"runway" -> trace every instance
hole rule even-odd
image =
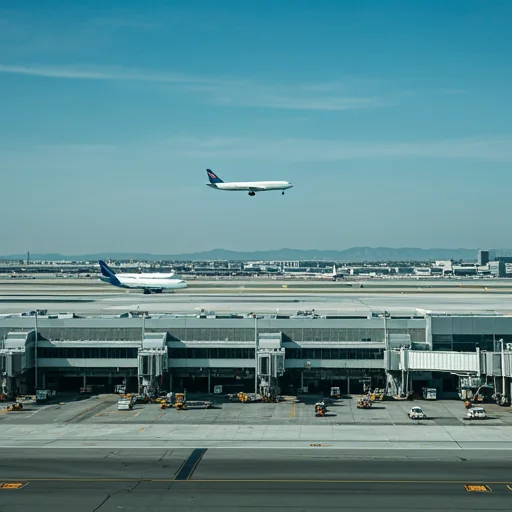
[[[347,288],[345,283],[301,281],[283,282],[268,280],[218,281],[192,281],[189,288],[175,293],[144,295],[139,291],[119,289],[94,280],[82,279],[67,279],[39,280],[0,280],[0,314],[13,314],[35,309],[47,309],[50,313],[65,312],[81,315],[117,315],[129,311],[147,311],[152,314],[196,314],[202,309],[219,313],[237,313],[294,314],[300,310],[315,310],[316,314],[331,315],[353,315],[368,316],[373,311],[387,310],[394,313],[414,314],[416,310],[449,313],[459,312],[470,313],[487,312],[512,313],[512,289],[507,280],[450,282],[437,285],[426,281],[403,281],[397,289],[397,281],[390,280],[366,283],[364,289]]]
[[[360,511],[433,510],[509,510],[512,497],[512,479],[509,471],[510,459],[502,454],[465,453],[464,458],[450,453],[428,452],[403,454],[390,451],[370,455],[352,451],[335,454],[321,451],[203,450],[199,448],[184,450],[144,450],[130,449],[113,451],[57,450],[46,451],[0,450],[0,502],[2,510],[74,511],[85,512],[196,510],[206,511],[243,510],[356,510]]]

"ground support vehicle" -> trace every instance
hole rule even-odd
[[[324,402],[317,402],[315,405],[315,416],[318,417],[324,417],[327,412],[327,407]]]
[[[8,405],[7,410],[8,411],[19,411],[23,410],[23,404],[20,402],[15,402],[13,403]]]
[[[484,408],[482,407],[471,407],[473,408],[469,409],[466,416],[468,420],[479,419],[485,419],[487,418],[487,414]]]
[[[411,408],[411,409],[408,413],[408,417],[411,419],[415,419],[417,420],[424,419],[428,418],[424,412],[421,407],[416,406]]]
[[[371,400],[371,399],[366,396],[364,397],[362,397],[357,403],[357,408],[360,409],[369,409],[371,408],[373,404]]]

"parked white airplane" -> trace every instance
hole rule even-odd
[[[164,290],[173,290],[187,287],[187,283],[183,280],[177,278],[173,278],[173,274],[168,274],[150,273],[146,274],[142,273],[134,274],[116,274],[104,261],[100,260],[99,263],[102,275],[99,279],[114,286],[123,288],[142,289],[145,294],[156,293],[160,293]]]
[[[335,265],[333,265],[333,269],[331,273],[315,272],[284,272],[285,277],[291,277],[313,279],[318,279],[322,280],[325,279],[329,279],[335,281],[340,278],[343,279],[345,275],[341,274],[338,274],[337,270]]]
[[[344,277],[344,275],[342,274],[338,274],[338,272],[336,266],[337,265],[333,265],[333,269],[331,274],[324,274],[320,277],[323,279],[330,279],[333,281],[335,281],[340,278],[343,279]]]
[[[284,190],[291,188],[293,185],[286,181],[269,181],[247,182],[225,182],[209,169],[207,169],[207,172],[210,183],[206,185],[210,187],[221,190],[234,191],[248,191],[249,196],[254,196],[256,192],[260,192],[274,190],[281,190],[284,196]]]

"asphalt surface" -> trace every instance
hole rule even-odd
[[[324,398],[319,395],[301,395],[298,402],[243,404],[237,401],[229,401],[225,396],[189,394],[189,400],[206,400],[214,402],[215,408],[191,408],[185,412],[172,409],[161,410],[159,404],[136,404],[131,411],[117,411],[118,396],[105,394],[74,402],[73,396],[58,395],[55,401],[49,404],[25,403],[23,411],[6,412],[7,403],[0,405],[0,425],[25,425],[72,424],[88,423],[97,427],[101,425],[161,425],[165,424],[182,425],[208,425],[214,428],[225,425],[258,426],[310,426],[329,425],[336,427],[355,425],[377,426],[394,425],[414,425],[426,428],[437,426],[464,426],[471,427],[512,426],[512,409],[491,404],[484,404],[488,417],[484,420],[472,422],[465,420],[467,412],[462,401],[447,400],[425,401],[390,401],[376,402],[370,410],[357,409],[357,396],[337,401],[328,407],[327,416],[318,419],[314,414],[314,404]],[[411,407],[420,405],[427,416],[426,420],[411,420],[407,415]]]
[[[484,280],[457,282],[435,287],[422,281],[410,282],[399,288],[391,281],[381,281],[378,286],[367,285],[363,288],[347,288],[346,284],[329,282],[278,282],[270,280],[250,282],[194,282],[188,289],[170,293],[144,295],[138,290],[123,290],[104,283],[96,283],[86,280],[55,280],[48,282],[36,281],[0,281],[0,314],[14,314],[38,308],[47,309],[50,313],[71,312],[81,315],[115,315],[134,310],[148,311],[153,315],[172,313],[196,314],[201,309],[220,313],[247,312],[294,314],[299,310],[314,309],[319,314],[342,315],[352,314],[367,315],[374,311],[385,309],[391,312],[414,313],[415,308],[444,312],[471,312],[494,311],[506,313],[512,312],[512,287],[507,283],[489,283]]]
[[[444,510],[460,511],[477,510],[510,510],[512,497],[511,453],[465,452],[463,456],[447,452],[401,452],[385,451],[363,455],[357,451],[336,452],[317,450],[203,450],[199,448],[186,450],[73,450],[21,449],[0,451],[0,511],[109,511],[228,510],[378,510],[382,511],[411,510],[419,511]]]

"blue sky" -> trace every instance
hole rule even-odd
[[[508,218],[512,175],[512,65],[511,1],[266,1],[72,2],[48,1],[3,2],[0,8],[0,214],[1,253],[58,252],[67,254],[132,251],[174,254],[220,247],[235,250],[294,248],[343,249],[353,246],[484,247],[512,247]],[[253,199],[242,193],[222,193],[205,187],[207,166],[226,180],[289,179],[295,186],[283,197],[278,193],[257,194]]]

